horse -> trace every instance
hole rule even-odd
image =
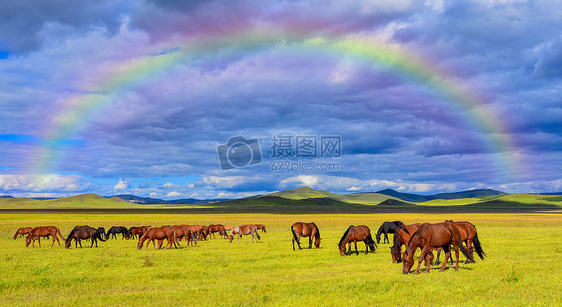
[[[198,235],[199,233],[199,238],[205,240],[207,240],[207,235],[206,235],[208,226],[201,226],[201,230],[200,228]]]
[[[380,244],[380,237],[381,233],[384,233],[384,237],[383,244],[386,243],[390,243],[387,234],[390,233],[395,233],[398,228],[402,225],[404,225],[404,223],[400,221],[395,221],[391,222],[385,221],[379,228],[376,235],[377,243],[378,244]]]
[[[409,225],[402,225],[398,228],[394,234],[393,242],[393,246],[391,248],[390,246],[393,263],[398,263],[402,262],[402,254],[401,250],[403,245],[407,246],[410,240],[412,235],[418,230],[422,223],[417,223]]]
[[[232,225],[224,225],[226,231],[230,231],[234,229],[234,226]]]
[[[107,232],[106,236],[106,240],[108,240],[112,234],[113,236],[113,238],[116,239],[116,234],[121,233],[122,235],[122,239],[126,239],[129,240],[129,233],[128,229],[124,226],[112,226]]]
[[[211,233],[213,236],[213,238],[216,238],[215,235],[216,232],[219,232],[220,237],[223,238],[227,238],[227,234],[224,226],[220,224],[215,224],[217,225],[210,225],[208,226],[205,234],[210,238]]]
[[[60,247],[61,245],[58,236],[60,236],[64,241],[65,239],[60,232],[59,228],[58,228],[54,226],[39,226],[34,228],[33,228],[26,238],[26,246],[27,248],[33,239],[33,242],[32,247],[34,247],[34,242],[37,240],[39,244],[39,247],[41,247],[40,242],[40,237],[44,237],[53,236],[52,248],[54,246],[55,238],[58,243]]]
[[[352,225],[345,231],[338,245],[340,252],[341,257],[345,254],[350,255],[351,253],[351,243],[355,244],[356,253],[358,256],[357,243],[359,241],[364,241],[366,248],[366,255],[370,249],[374,253],[377,245],[372,238],[370,230],[367,226],[363,225],[356,226]],[[346,249],[345,244],[349,244],[349,249],[346,254]]]
[[[29,234],[33,229],[32,227],[23,227],[18,229],[13,237],[13,238],[15,241],[18,236],[20,237],[22,237],[26,234]]]
[[[264,225],[262,224],[255,224],[255,226],[256,226],[258,230],[262,230],[262,233],[265,233],[266,231],[266,229]]]
[[[232,243],[234,236],[234,235],[238,235],[238,238],[237,243],[239,243],[242,239],[242,235],[252,235],[252,241],[251,239],[252,244],[254,242],[254,238],[257,237],[256,242],[256,244],[258,239],[261,240],[261,238],[257,232],[257,228],[255,225],[251,224],[247,224],[243,225],[240,225],[234,228],[229,236],[229,243]]]
[[[302,250],[300,243],[300,237],[309,237],[309,249],[313,248],[312,247],[312,238],[314,238],[315,247],[319,249],[321,240],[319,230],[316,224],[313,222],[309,223],[297,222],[291,226],[291,231],[293,235],[292,244],[293,242],[293,250],[295,250],[295,240],[300,250]]]
[[[451,255],[451,243],[455,251],[456,261],[455,272],[458,272],[459,262],[459,248],[464,255],[468,258],[472,258],[466,251],[462,245],[462,241],[459,230],[453,223],[447,222],[433,224],[423,223],[419,228],[412,236],[408,244],[404,255],[403,268],[403,273],[408,274],[414,263],[414,254],[418,247],[421,248],[421,253],[418,261],[418,265],[413,274],[419,274],[421,263],[425,258],[426,271],[424,272],[429,273],[430,267],[430,263],[433,257],[428,255],[430,248],[443,248],[446,253],[445,260]],[[444,271],[446,266],[446,260],[439,271]]]
[[[176,238],[176,234],[174,230],[171,226],[165,226],[161,227],[151,227],[143,234],[139,240],[137,245],[137,249],[141,249],[145,241],[148,240],[148,242],[145,249],[147,249],[151,241],[156,250],[155,240],[160,240],[167,239],[168,241],[167,248],[171,249],[173,243],[177,247],[176,243],[177,239]],[[158,248],[162,247],[160,244]]]
[[[474,257],[473,253],[476,249],[476,251],[481,260],[485,260],[484,259],[486,255],[481,246],[480,242],[478,238],[476,227],[471,223],[467,221],[462,221],[454,222],[451,220],[447,220],[444,222],[451,222],[455,224],[459,230],[461,235],[462,241],[466,243],[466,247],[468,254],[470,254],[472,258]],[[439,250],[436,257],[436,262],[433,264],[437,265],[440,263],[439,259],[441,250]],[[475,263],[474,260],[470,261],[468,257],[464,264]],[[453,262],[451,258],[451,263]]]
[[[139,238],[143,235],[146,230],[152,226],[141,226],[139,227],[133,227],[129,228],[128,232],[130,236],[132,236],[133,239]]]
[[[91,245],[91,249],[95,243],[97,248],[97,241],[98,239],[103,242],[107,241],[103,239],[102,234],[104,231],[102,226],[97,229],[89,226],[75,226],[69,234],[65,241],[65,247],[66,249],[70,248],[71,243],[73,238],[75,240],[76,248],[78,243],[82,249],[81,241],[79,240],[86,239],[91,239],[92,244]]]
[[[185,238],[187,242],[187,248],[191,242],[192,246],[193,246],[197,244],[196,240],[192,231],[192,228],[188,225],[174,225],[172,226],[171,226],[174,230],[176,234],[176,238],[180,241],[183,238]],[[161,247],[161,242],[159,239],[159,247]]]

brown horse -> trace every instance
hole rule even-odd
[[[471,223],[467,221],[462,221],[454,222],[451,220],[447,220],[444,222],[452,222],[459,229],[462,241],[466,243],[466,248],[469,255],[473,258],[473,253],[475,249],[479,257],[483,260],[486,255],[481,246],[480,242],[478,238],[476,227]],[[436,258],[435,266],[439,264],[440,251],[438,251]],[[464,264],[475,263],[473,259],[472,261],[467,258]],[[451,263],[453,262],[451,258]]]
[[[357,242],[362,241],[365,243],[366,249],[365,255],[368,253],[369,249],[373,252],[375,252],[376,244],[372,238],[371,233],[369,227],[363,225],[355,226],[351,225],[345,232],[342,237],[338,245],[340,251],[340,255],[343,256],[344,254],[351,255],[351,243],[354,243],[357,255],[359,254],[357,248]],[[346,250],[345,244],[349,244],[349,250],[346,254]]]
[[[153,244],[153,246],[156,250],[155,240],[160,240],[167,239],[168,241],[167,248],[171,249],[173,243],[176,247],[176,240],[177,242],[176,235],[174,229],[170,226],[164,226],[162,227],[152,227],[147,230],[141,237],[138,242],[137,249],[141,249],[145,241],[148,240],[147,244],[145,249],[147,249],[151,241]],[[159,244],[159,248],[161,247]]]
[[[227,238],[227,235],[225,227],[221,224],[217,224],[213,225],[210,225],[208,226],[205,234],[210,238],[211,233],[213,236],[213,238],[216,238],[215,235],[216,232],[219,232],[220,237],[223,238]]]
[[[139,239],[148,229],[149,228],[152,226],[141,226],[137,227],[130,227],[128,231],[130,236],[134,239],[138,238],[137,237],[137,235]]]
[[[295,240],[300,250],[302,250],[300,243],[300,237],[309,237],[309,249],[313,248],[312,247],[312,240],[314,237],[315,248],[319,248],[321,240],[319,230],[316,224],[313,222],[309,223],[297,222],[291,226],[291,230],[293,235],[292,244],[293,242],[293,250],[295,250]]]
[[[392,257],[393,263],[398,263],[402,261],[402,245],[407,246],[410,240],[412,235],[418,230],[422,223],[416,223],[409,225],[403,225],[399,226],[394,235],[393,246],[390,248]]]
[[[261,224],[255,224],[255,226],[256,226],[258,230],[262,230],[262,233],[265,233],[266,231],[265,225]]]
[[[182,238],[185,238],[187,242],[187,247],[189,247],[190,242],[193,246],[197,244],[196,240],[192,231],[192,230],[191,226],[187,225],[174,225],[170,227],[172,227],[176,233],[176,237],[180,242]],[[159,242],[159,248],[161,245],[160,240]],[[178,244],[179,246],[179,241]]]
[[[20,237],[22,237],[26,234],[29,234],[33,229],[32,227],[23,227],[18,229],[13,237],[13,238],[15,241],[18,236]]]
[[[90,239],[92,243],[91,246],[92,248],[95,242],[97,248],[97,241],[98,239],[103,242],[107,241],[102,238],[102,228],[95,229],[95,228],[88,226],[75,226],[72,230],[67,237],[65,241],[65,247],[66,249],[70,248],[72,240],[75,240],[76,248],[79,243],[82,249],[82,246],[80,240],[86,239]]]
[[[230,231],[234,229],[234,226],[232,225],[224,225],[226,231]]]
[[[462,245],[462,240],[458,229],[453,223],[447,222],[435,224],[423,223],[419,228],[412,236],[408,244],[404,255],[403,268],[403,273],[407,275],[414,264],[414,255],[418,247],[421,248],[421,253],[418,261],[418,265],[413,274],[419,274],[421,263],[425,258],[426,269],[425,272],[428,273],[430,269],[430,262],[432,257],[428,257],[428,253],[431,253],[429,248],[443,248],[446,254],[445,255],[446,259],[451,255],[451,246],[452,244],[455,251],[456,261],[455,271],[458,271],[459,248],[467,258],[471,257],[466,251]],[[439,271],[441,272],[445,270],[446,264],[446,260]]]
[[[34,242],[37,240],[39,244],[39,247],[41,247],[40,242],[40,237],[44,237],[53,236],[52,248],[54,246],[55,238],[58,243],[60,247],[61,245],[58,236],[60,236],[64,241],[65,239],[60,232],[59,228],[58,228],[54,226],[39,226],[34,228],[33,228],[26,238],[26,246],[27,248],[33,239],[33,242],[32,247],[34,247]]]
[[[237,243],[239,243],[242,239],[242,235],[252,235],[252,241],[251,239],[252,244],[257,236],[256,242],[257,244],[257,240],[261,238],[257,232],[257,228],[255,225],[251,224],[247,224],[245,225],[240,225],[234,228],[229,236],[229,243],[233,242],[234,235],[238,235],[238,238]]]

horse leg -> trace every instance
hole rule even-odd
[[[441,250],[442,249],[438,249],[437,251],[436,262],[435,260],[434,265],[436,265],[436,266],[440,264],[440,259],[439,261]]]
[[[313,248],[312,247],[312,233],[309,238],[309,249]]]
[[[472,241],[471,239],[467,239],[466,243],[467,245],[467,252],[474,260],[473,254],[473,250],[474,252]],[[465,264],[474,263],[476,262],[474,261],[471,262],[467,257]]]
[[[451,255],[450,249],[450,245],[445,245],[447,246],[443,247],[443,251],[445,252],[445,259],[439,271],[439,272],[443,272],[445,269],[449,259]]]
[[[388,235],[387,234],[389,233],[385,232],[384,233],[383,245],[385,243],[389,243]]]
[[[458,244],[454,244],[454,246],[456,261],[455,272],[458,272],[459,266],[459,248]],[[463,242],[459,243],[462,244],[462,243]]]
[[[421,263],[424,259],[426,254],[427,254],[428,248],[427,246],[424,246],[421,251],[420,258],[419,256],[417,268],[415,269],[414,274],[416,275],[418,274],[421,267]],[[426,268],[426,271],[429,272],[429,268]],[[415,253],[415,250],[412,252]]]
[[[356,255],[360,254],[358,252],[357,245],[357,241],[354,242],[356,253]]]

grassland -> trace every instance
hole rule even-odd
[[[0,304],[4,305],[59,306],[93,305],[114,306],[224,305],[229,306],[282,305],[403,305],[523,306],[532,305],[560,306],[562,289],[562,213],[514,213],[500,214],[453,213],[295,214],[266,213],[192,214],[151,214],[98,214],[76,213],[52,214],[0,214]],[[487,259],[470,265],[462,265],[458,273],[450,270],[440,273],[433,269],[430,274],[403,275],[399,264],[391,264],[387,244],[380,245],[376,253],[340,257],[336,245],[345,229],[351,224],[367,224],[374,232],[383,221],[396,219],[409,223],[422,221],[437,222],[445,219],[468,220],[476,224]],[[239,244],[216,238],[201,242],[195,247],[167,250],[136,250],[136,242],[118,239],[100,243],[98,248],[65,249],[44,240],[41,248],[25,248],[23,239],[12,240],[14,231],[21,226],[56,225],[66,235],[74,225],[108,226],[161,225],[178,223],[195,224],[223,223],[227,224],[264,223],[268,228],[258,243],[249,243],[249,237]],[[289,227],[294,221],[315,221],[320,228],[323,239],[321,249],[292,251]],[[358,249],[365,249],[361,242]]]

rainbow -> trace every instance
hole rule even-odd
[[[412,52],[406,51],[397,44],[391,44],[384,38],[341,36],[336,34],[316,33],[314,29],[293,28],[289,27],[265,27],[258,29],[244,27],[204,34],[184,35],[176,46],[166,39],[155,44],[153,53],[139,56],[99,73],[81,93],[66,98],[59,116],[54,118],[43,137],[47,142],[29,157],[33,162],[28,172],[32,174],[43,174],[51,172],[56,169],[64,155],[63,142],[72,138],[86,127],[90,121],[100,115],[102,111],[119,103],[126,93],[179,68],[185,69],[185,60],[178,51],[197,64],[213,61],[205,55],[210,51],[220,50],[232,54],[239,54],[272,47],[298,50],[304,54],[317,55],[340,58],[344,56],[364,66],[374,60],[373,64],[397,76],[407,82],[413,82],[424,85],[428,92],[436,97],[435,101],[443,108],[451,110],[457,114],[476,131],[498,170],[502,176],[513,179],[521,175],[523,163],[517,154],[517,146],[502,122],[485,101],[455,78],[452,73],[438,69],[436,65]],[[348,90],[353,91],[353,86]]]

